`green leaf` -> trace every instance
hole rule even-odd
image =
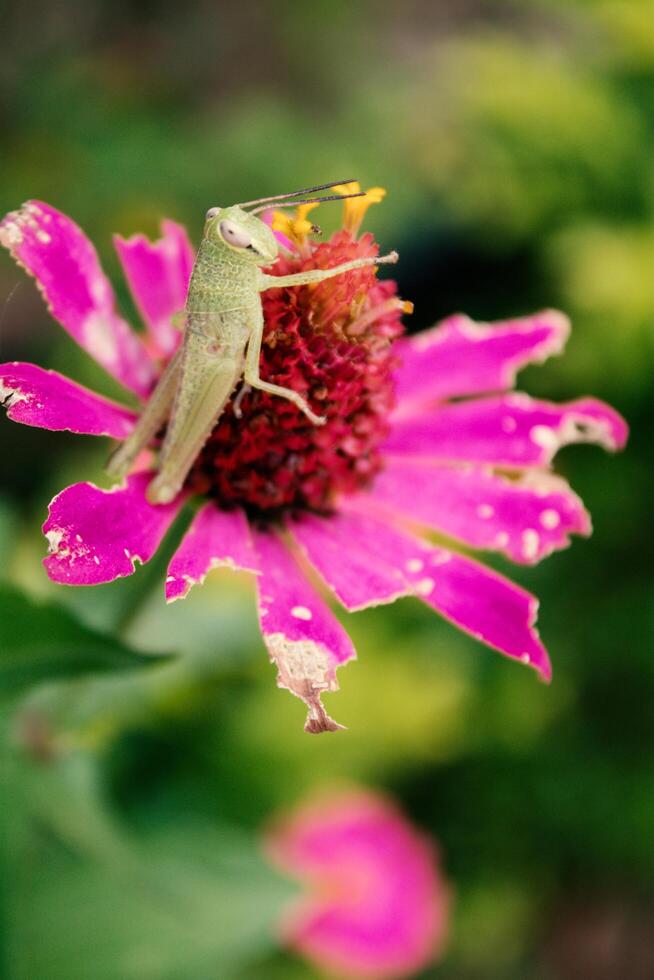
[[[20,801],[21,820],[15,828],[3,875],[7,887],[9,970],[15,980],[46,977],[50,980],[198,980],[218,976],[227,978],[243,965],[270,951],[282,909],[292,892],[291,886],[272,871],[263,859],[256,836],[178,813],[170,825],[137,834],[120,825],[102,792],[95,763],[83,753],[55,765],[30,772],[14,770],[13,798]]]
[[[18,695],[33,685],[45,680],[74,677],[85,674],[146,667],[148,660],[132,651],[118,640],[81,624],[67,611],[58,605],[37,603],[13,586],[0,583],[0,698]]]
[[[40,977],[56,980],[186,980],[229,976],[238,966],[264,954],[273,945],[273,929],[286,889],[271,886],[271,873],[245,860],[241,877],[217,877],[212,868],[185,861],[183,851],[177,855],[176,867],[163,868],[143,857],[142,875],[80,861],[45,841],[32,856],[38,861],[38,869],[31,865],[21,889],[26,898],[13,949],[13,976],[18,980]],[[221,835],[216,832],[206,839],[207,857]],[[230,857],[234,860],[234,841],[229,841]]]

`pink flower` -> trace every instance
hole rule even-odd
[[[353,790],[343,793],[325,794],[303,805],[269,831],[265,848],[275,866],[304,885],[304,895],[287,909],[280,926],[282,941],[323,969],[340,977],[365,978],[397,978],[413,975],[442,953],[448,920],[449,891],[441,876],[433,843],[420,835],[389,800],[367,791]]]
[[[624,446],[628,428],[615,410],[590,397],[559,405],[511,392],[519,368],[561,351],[568,334],[567,318],[555,311],[481,326],[458,314],[414,338],[400,339],[403,304],[392,281],[378,281],[373,269],[364,268],[313,286],[264,292],[266,328],[261,360],[262,377],[302,392],[328,424],[317,428],[289,402],[258,391],[245,395],[238,419],[230,402],[192,469],[183,492],[169,505],[150,505],[144,496],[150,474],[134,471],[123,485],[105,491],[86,481],[69,487],[53,498],[44,528],[51,550],[44,567],[54,581],[75,586],[102,583],[132,574],[136,562],[148,562],[186,500],[205,497],[167,571],[166,600],[182,598],[216,566],[246,569],[256,577],[263,639],[278,670],[278,683],[307,702],[309,732],[337,729],[321,705],[321,693],[337,689],[336,669],[356,655],[350,639],[321,596],[317,577],[350,612],[414,595],[480,641],[550,677],[550,660],[535,628],[537,599],[456,548],[497,551],[520,563],[532,563],[568,544],[571,533],[590,534],[590,517],[567,483],[550,471],[557,448],[572,442],[595,442],[613,451]],[[145,399],[180,338],[177,316],[183,305],[194,255],[184,229],[164,221],[161,238],[153,243],[141,235],[115,240],[118,254],[147,331],[143,337],[134,333],[116,309],[114,294],[90,242],[72,220],[45,203],[30,202],[0,223],[0,240],[35,279],[53,316],[92,357],[138,398]],[[124,439],[134,423],[135,412],[33,364],[10,363],[0,366],[0,383],[10,418],[28,425]],[[298,251],[280,258],[272,271],[277,274],[309,267],[329,267],[351,257],[378,254],[370,233],[357,238],[363,199],[346,201],[345,228],[319,246],[304,237],[305,216],[277,228]],[[457,543],[454,547],[430,544],[424,534],[433,529]]]

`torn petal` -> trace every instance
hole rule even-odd
[[[260,573],[257,579],[261,630],[271,659],[278,668],[278,685],[287,689],[305,702],[308,709],[305,731],[312,733],[336,730],[341,727],[328,716],[320,700],[324,692],[338,690],[336,671],[339,666],[356,656],[351,639],[307,579],[279,537],[273,532],[253,531]]]
[[[38,201],[29,201],[19,210],[8,214],[0,223],[0,243],[6,247],[22,267],[34,277],[52,315],[84,350],[88,352],[105,370],[127,388],[142,396],[147,395],[155,378],[154,366],[142,342],[116,310],[113,290],[101,267],[95,248],[80,228],[69,218],[49,205]]]
[[[181,338],[181,331],[172,320],[174,316],[184,310],[190,278],[194,261],[194,252],[184,227],[171,220],[164,220],[161,225],[162,237],[152,243],[144,234],[136,234],[127,239],[114,235],[114,244],[136,305],[161,355],[170,356],[176,348]]]
[[[443,548],[434,547],[408,533],[388,520],[388,515],[380,512],[366,493],[342,501],[343,513],[323,520],[331,530],[336,548],[348,558],[340,562],[323,558],[320,538],[304,535],[300,538],[310,560],[347,608],[361,608],[361,593],[353,593],[348,563],[354,562],[356,568],[374,567],[376,574],[395,575],[404,583],[398,594],[416,596],[464,631],[500,652],[531,666],[548,680],[551,672],[548,656],[535,628],[539,602],[523,589],[483,565]],[[371,592],[367,606],[376,602]]]
[[[201,584],[212,569],[222,567],[258,573],[257,558],[253,548],[248,522],[244,512],[239,509],[227,511],[220,509],[214,502],[209,502],[198,511],[169,565],[165,584],[166,600],[170,602],[185,597],[194,585]]]
[[[591,533],[590,519],[581,501],[564,480],[542,470],[528,470],[515,480],[494,473],[487,466],[457,466],[405,459],[390,458],[368,492],[373,499],[408,519],[428,526],[475,548],[501,552],[516,562],[530,564],[537,562],[555,550],[568,547],[571,533],[586,535]]]
[[[627,425],[618,413],[609,406],[595,399],[587,398],[561,405],[533,399],[523,393],[513,393],[505,396],[483,398],[437,406],[422,411],[414,416],[397,420],[385,445],[387,453],[428,457],[435,460],[489,463],[514,468],[548,465],[561,447],[574,443],[596,443],[611,451],[622,448],[627,438]]]
[[[134,571],[136,562],[144,563],[150,560],[184,502],[183,494],[168,505],[152,505],[146,500],[145,490],[153,474],[140,472],[128,478],[126,483],[106,491],[86,482],[72,485],[57,495],[49,504],[49,515],[42,528],[49,542],[50,556],[43,560],[49,577],[57,583],[71,585],[96,585],[131,575]]]
[[[11,362],[0,365],[0,397],[10,419],[31,426],[57,431],[65,430],[80,434],[108,436],[117,439],[124,439],[132,429],[137,415],[126,408],[101,396],[58,373],[29,363]]]
[[[413,574],[416,589],[423,601],[470,635],[506,655],[534,668],[546,682],[551,679],[551,664],[547,651],[541,641],[536,626],[539,604],[538,600],[526,591],[487,567],[461,555],[440,549],[432,549],[421,572]]]
[[[568,318],[558,311],[546,310],[533,315],[489,324],[476,323],[464,315],[454,315],[431,329],[412,337],[398,341],[395,349],[401,362],[395,376],[399,414],[411,404],[503,390],[513,388],[518,370],[530,363],[544,361],[550,356],[561,352],[569,335],[570,327]]]

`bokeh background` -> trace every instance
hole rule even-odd
[[[0,506],[0,686],[2,721],[2,894],[5,975],[13,980],[308,980],[316,970],[278,948],[273,935],[280,908],[293,889],[266,867],[258,838],[270,816],[327,783],[359,782],[394,794],[414,822],[438,839],[455,898],[447,956],[423,975],[444,980],[650,980],[654,973],[654,568],[652,557],[654,350],[654,3],[647,0],[406,0],[402,3],[281,0],[253,4],[151,0],[35,0],[4,7],[0,89],[0,210],[43,197],[75,218],[95,241],[124,308],[137,321],[111,248],[111,232],[156,234],[161,215],[185,221],[197,240],[206,207],[346,176],[388,188],[388,199],[367,216],[384,249],[398,248],[400,294],[416,302],[411,331],[458,310],[486,320],[558,305],[572,316],[574,330],[566,356],[522,373],[521,385],[536,395],[564,399],[591,392],[614,403],[633,427],[629,449],[617,459],[586,446],[563,450],[558,465],[594,514],[595,535],[533,569],[502,568],[542,598],[540,629],[555,662],[553,686],[461,635],[412,600],[347,618],[360,658],[340,673],[341,689],[326,705],[350,731],[314,739],[302,734],[302,704],[277,688],[257,630],[249,583],[230,573],[215,573],[183,603],[164,608],[160,579],[179,527],[156,559],[128,580],[92,590],[69,590],[49,584],[40,563],[44,548],[39,529],[50,497],[72,479],[101,479],[106,444],[0,422],[3,461]],[[0,258],[1,359],[33,359],[113,395],[112,385],[48,318],[33,284],[3,254]]]

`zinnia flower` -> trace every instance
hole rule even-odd
[[[166,600],[180,599],[216,565],[249,570],[257,581],[261,630],[281,686],[303,699],[308,707],[307,732],[337,729],[321,703],[321,693],[337,689],[336,669],[356,655],[350,639],[321,596],[321,582],[350,612],[414,595],[480,641],[550,677],[550,660],[535,628],[538,600],[458,548],[497,551],[520,563],[533,563],[569,543],[570,533],[590,534],[589,515],[565,481],[550,473],[557,448],[573,442],[595,442],[612,451],[624,446],[627,425],[613,409],[590,397],[559,405],[511,392],[518,368],[561,351],[569,331],[565,316],[549,311],[488,326],[457,315],[415,337],[400,340],[403,304],[392,280],[378,281],[373,268],[363,268],[315,285],[271,290],[262,293],[266,327],[261,359],[262,378],[301,392],[328,423],[315,427],[292,403],[258,391],[243,394],[239,411],[228,404],[178,497],[171,504],[151,505],[145,498],[149,462],[141,463],[122,485],[105,490],[85,481],[68,487],[52,500],[44,529],[51,550],[44,567],[56,583],[89,586],[132,574],[136,563],[149,561],[178,512],[190,498],[204,498],[167,572]],[[114,243],[146,330],[145,336],[134,333],[116,309],[114,294],[91,243],[72,220],[45,203],[30,202],[0,223],[0,240],[36,280],[53,316],[83,348],[136,397],[145,400],[180,339],[178,316],[184,302],[194,255],[185,230],[172,221],[163,222],[161,239],[153,243],[140,234]],[[123,439],[133,426],[136,413],[36,364],[8,363],[0,367],[0,379],[9,416],[23,424]],[[282,274],[378,254],[371,234],[357,235],[364,212],[362,197],[345,201],[345,227],[321,245],[309,240],[306,212],[293,219],[273,215],[273,226],[289,248],[270,272]],[[429,543],[431,530],[439,533],[439,544]],[[367,203],[384,195],[375,187]]]
[[[293,813],[275,823],[266,837],[266,850],[273,863],[304,886],[304,894],[287,909],[280,925],[282,941],[333,976],[381,980],[415,975],[441,953],[444,944],[449,910],[449,889],[442,879],[433,842],[418,833],[391,801],[366,790],[324,793],[300,805]]]

